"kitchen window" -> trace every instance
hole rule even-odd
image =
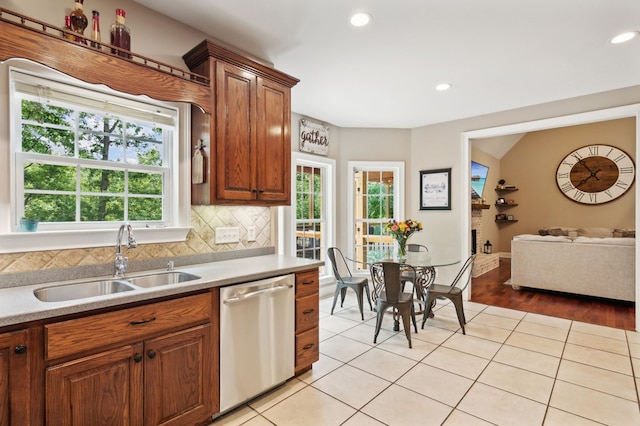
[[[151,242],[183,240],[187,230],[178,231],[179,237],[170,232],[167,240],[149,230],[177,230],[187,223],[188,214],[178,203],[185,179],[181,178],[178,165],[179,140],[183,135],[180,129],[180,115],[186,108],[118,93],[101,86],[92,86],[67,77],[58,79],[37,75],[13,68],[9,71],[11,132],[11,229],[0,229],[0,234],[10,233],[24,239],[19,223],[22,217],[38,218],[38,235],[49,231],[78,233],[83,230],[102,231],[114,234],[105,241],[109,245],[114,244],[116,231],[122,222],[130,222],[134,228],[146,229]],[[102,246],[104,242],[96,241],[73,246]],[[0,237],[0,251],[5,251]]]

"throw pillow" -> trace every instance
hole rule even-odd
[[[609,237],[613,237],[613,228],[595,227],[591,227],[589,228],[578,228],[578,236],[590,237],[601,238]]]

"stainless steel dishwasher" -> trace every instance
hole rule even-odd
[[[225,287],[220,289],[220,412],[226,411],[282,383],[294,375],[295,350],[294,333],[295,302],[294,295],[295,276],[292,274],[273,278]]]

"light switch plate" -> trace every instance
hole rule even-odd
[[[254,225],[247,227],[247,241],[250,242],[256,241],[256,228]]]
[[[215,229],[215,244],[223,244],[239,242],[239,227],[219,227]]]

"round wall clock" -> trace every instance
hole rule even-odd
[[[557,167],[556,178],[557,184],[562,193],[571,200],[579,203],[595,205],[613,201],[629,190],[635,178],[635,166],[631,157],[619,148],[607,145],[589,145],[577,149],[566,156]]]

